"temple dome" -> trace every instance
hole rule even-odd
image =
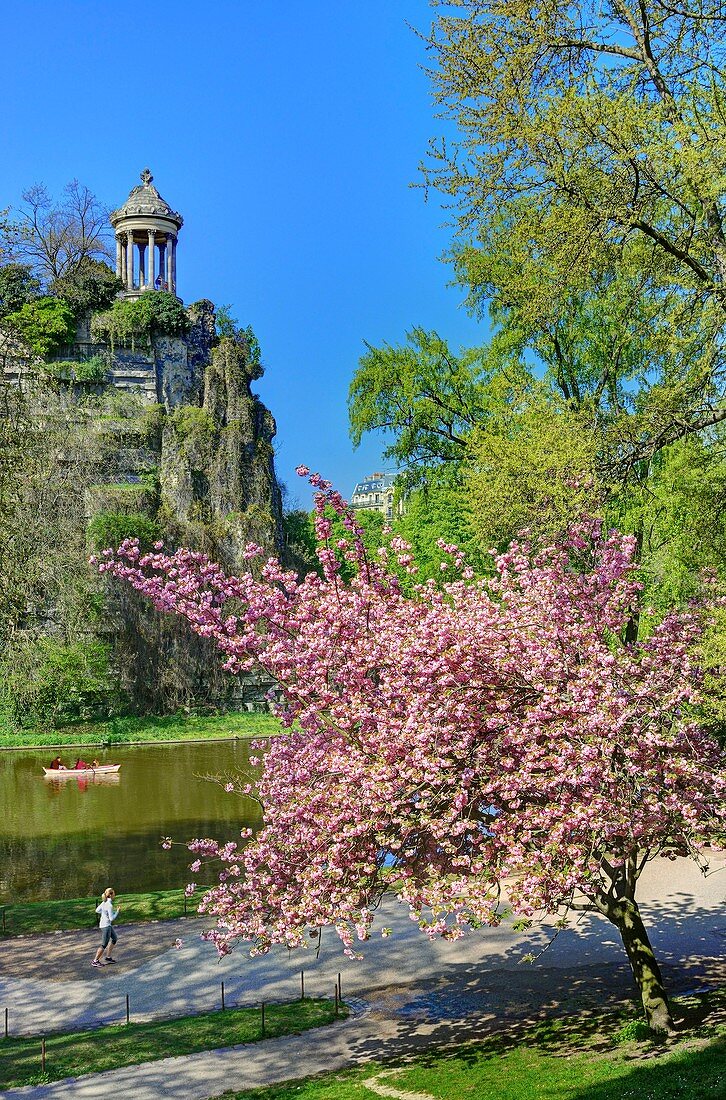
[[[183,220],[182,216],[171,208],[154,186],[152,173],[146,168],[141,174],[141,183],[132,190],[124,204],[110,214],[110,221],[114,229],[116,242],[116,274],[123,284],[122,296],[128,298],[137,297],[149,290],[162,290],[176,295],[177,280],[176,269],[177,239]]]
[[[184,222],[181,215],[172,209],[159,193],[153,183],[153,177],[147,167],[141,174],[141,184],[133,188],[124,204],[110,214],[111,224],[116,228],[119,222],[129,218],[145,217],[159,217],[170,220],[179,230]]]

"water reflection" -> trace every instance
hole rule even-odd
[[[120,773],[44,780],[43,769],[49,754],[33,750],[0,752],[0,903],[96,895],[111,881],[119,893],[182,887],[189,879],[188,864],[192,858],[184,846],[162,851],[160,841],[166,835],[183,842],[199,835],[236,840],[242,827],[257,829],[261,822],[258,804],[252,799],[229,793],[203,776],[250,773],[248,741],[108,749],[99,759],[101,763],[121,763]]]
[[[103,785],[119,785],[121,777],[119,772],[74,776],[70,770],[59,775],[45,774],[44,779],[55,791],[59,791],[63,788],[75,783],[79,790],[87,790],[90,784],[94,786]]]

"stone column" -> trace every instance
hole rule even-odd
[[[122,242],[120,236],[116,235],[116,277],[122,279],[123,276]]]
[[[148,286],[153,289],[155,285],[155,229],[148,229]]]
[[[172,271],[171,290],[175,295],[177,292],[177,279],[176,264],[177,242],[177,238],[174,238],[172,244]]]
[[[126,288],[129,292],[134,289],[134,252],[133,231],[127,231],[127,243]]]
[[[173,249],[173,237],[170,235],[167,236],[166,255],[166,279],[168,291],[173,293],[172,263]]]

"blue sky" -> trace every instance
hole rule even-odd
[[[449,287],[450,271],[439,259],[450,238],[438,200],[413,187],[429,139],[441,133],[424,72],[425,46],[408,25],[426,31],[432,14],[426,0],[299,0],[216,2],[27,2],[4,12],[4,97],[0,151],[0,208],[18,202],[23,188],[40,180],[55,194],[75,176],[112,207],[121,204],[147,164],[161,193],[185,217],[178,250],[179,292],[187,303],[202,297],[233,305],[233,315],[257,332],[266,372],[255,388],[277,419],[277,473],[302,506],[311,499],[293,469],[301,461],[330,478],[347,497],[360,477],[380,468],[381,439],[369,438],[354,452],[348,436],[347,391],[365,343],[400,342],[414,323],[435,329],[456,348],[486,342],[487,328],[465,314],[461,290]]]

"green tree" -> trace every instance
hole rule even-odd
[[[87,493],[91,486],[109,475],[102,440],[86,409],[81,413],[54,391],[45,391],[40,402],[37,397],[24,396],[7,387],[0,410],[0,615],[0,650],[27,629],[36,634],[47,619],[50,608],[60,642],[74,644],[86,636],[97,614],[99,586],[87,563],[88,553],[86,541]]]
[[[610,523],[642,534],[641,576],[647,588],[649,600],[660,614],[703,593],[704,573],[710,582],[726,583],[726,438],[721,428],[703,436],[689,436],[660,451],[646,468],[636,471],[639,476],[630,480],[627,491],[612,494],[605,513]]]
[[[122,707],[122,696],[110,664],[110,646],[91,637],[68,645],[47,636],[33,639],[20,636],[6,652],[3,663],[2,702],[5,710],[18,725],[35,722],[46,722],[55,725],[78,719],[106,716]]]
[[[420,486],[414,488],[407,494],[403,513],[395,518],[393,526],[395,534],[403,537],[410,546],[418,572],[414,578],[415,582],[432,579],[440,582],[445,573],[441,564],[450,563],[450,556],[443,551],[439,543],[456,544],[465,552],[470,563],[481,570],[490,567],[491,559],[482,553],[476,540],[470,501],[459,472],[450,466],[441,471],[431,471]],[[411,584],[410,578],[404,574],[402,581],[406,589]]]
[[[716,427],[674,439],[653,434],[679,404],[687,406],[689,389],[670,374],[667,382],[648,379],[645,354],[630,346],[634,334],[621,344],[621,362],[605,385],[608,357],[616,342],[615,326],[592,303],[561,325],[561,344],[569,357],[565,369],[558,359],[538,379],[523,361],[525,344],[510,326],[495,336],[492,351],[463,353],[456,358],[457,370],[446,372],[421,336],[404,348],[369,349],[351,386],[352,435],[359,441],[364,430],[387,429],[394,439],[387,453],[413,471],[405,514],[394,526],[412,545],[423,576],[436,576],[441,559],[437,539],[461,544],[474,562],[483,562],[481,551],[506,544],[526,527],[537,540],[550,541],[580,512],[598,513],[639,538],[642,575],[651,601],[663,608],[696,594],[702,569],[714,570],[726,578],[726,546],[722,533],[723,440]],[[457,412],[456,440],[441,419],[441,408]]]
[[[22,264],[8,263],[0,268],[0,318],[21,309],[27,303],[38,297],[40,290],[40,282],[32,273],[31,266]]]
[[[49,290],[53,296],[61,298],[69,304],[75,316],[79,317],[89,312],[108,309],[123,287],[122,281],[118,279],[109,265],[102,261],[86,256],[69,272],[55,279],[50,283]]]
[[[460,135],[446,145],[434,143],[425,170],[427,181],[444,191],[452,207],[459,233],[451,255],[459,279],[470,288],[472,305],[478,309],[487,300],[529,345],[547,346],[546,361],[567,381],[563,365],[582,344],[576,331],[569,349],[556,346],[565,329],[579,328],[590,310],[598,313],[603,336],[612,317],[616,356],[609,358],[624,383],[629,369],[616,355],[638,348],[637,335],[655,318],[641,369],[655,379],[654,402],[639,411],[649,432],[631,457],[633,463],[689,432],[700,431],[726,416],[723,400],[724,367],[720,335],[726,318],[723,162],[726,152],[723,111],[724,64],[718,44],[726,26],[726,16],[716,4],[666,5],[655,0],[634,5],[618,0],[602,5],[582,0],[566,5],[549,0],[532,5],[520,0],[459,0],[455,5],[443,4],[431,37],[435,94],[443,114],[457,122]],[[600,369],[601,385],[618,390]]]
[[[131,538],[138,538],[143,550],[150,550],[154,542],[162,538],[161,526],[149,516],[136,512],[115,512],[103,511],[94,515],[89,522],[87,530],[89,546],[94,550],[101,550],[109,547],[116,548],[125,540]]]
[[[496,415],[474,429],[469,438],[463,475],[472,530],[480,547],[503,547],[522,530],[533,528],[537,539],[548,541],[555,538],[583,513],[599,511],[608,495],[598,470],[599,436],[596,423],[583,409],[575,410],[549,390],[546,384],[533,383],[521,389],[511,402],[502,402]]]
[[[489,408],[488,384],[493,380],[500,362],[485,348],[474,349],[455,355],[439,335],[416,326],[407,335],[407,344],[374,347],[369,344],[350,385],[348,406],[352,441],[357,447],[364,433],[377,430],[392,439],[382,455],[418,475],[442,463],[461,462],[471,428],[486,418]]]
[[[237,319],[232,316],[232,304],[222,304],[215,307],[215,325],[216,333],[219,338],[227,337],[232,339],[237,334],[239,327],[239,323]]]
[[[28,344],[35,354],[43,358],[51,355],[59,348],[70,343],[74,340],[76,328],[74,314],[69,305],[61,299],[45,296],[27,302],[17,311],[7,314],[3,319],[3,324],[19,335]]]
[[[300,509],[293,509],[283,514],[283,532],[287,557],[291,559],[293,565],[301,575],[319,571],[319,563],[316,556],[316,541],[312,514]]]

